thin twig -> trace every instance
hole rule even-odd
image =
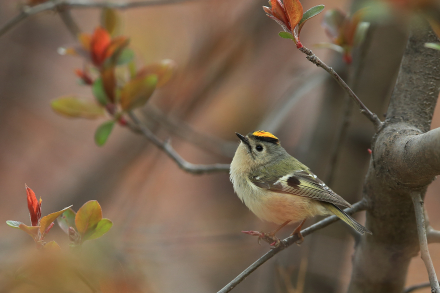
[[[245,279],[248,276],[259,267],[263,264],[281,251],[290,246],[299,240],[299,238],[297,235],[293,235],[286,238],[281,241],[279,246],[270,250],[241,273],[217,293],[225,293],[229,292]],[[339,218],[335,216],[330,216],[305,229],[301,231],[302,236],[305,237],[310,234],[327,226],[337,221]],[[366,209],[366,202],[362,200],[352,205],[352,207],[344,210],[347,214],[352,214]]]
[[[403,293],[410,293],[415,291],[419,289],[424,289],[422,288],[430,287],[430,283],[428,282],[419,284],[411,286],[410,286],[404,289]]]
[[[121,10],[142,7],[173,4],[192,0],[154,0],[144,1],[124,2],[120,3],[116,2],[97,2],[82,0],[53,0],[41,4],[30,7],[31,6],[24,6],[21,12],[10,20],[4,25],[0,27],[0,37],[22,21],[28,17],[41,12],[46,11],[53,10],[57,8],[63,9],[74,8],[112,8]]]
[[[137,129],[149,140],[160,149],[166,153],[181,169],[189,173],[196,174],[205,174],[219,172],[229,172],[230,164],[223,164],[201,165],[193,164],[186,161],[173,149],[169,141],[162,142],[156,135],[143,125],[133,112],[130,112],[129,115],[133,121]]]
[[[434,229],[430,226],[428,226],[427,231],[427,239],[429,244],[434,243],[440,243],[440,231]]]
[[[383,124],[377,116],[377,115],[371,112],[363,103],[351,89],[344,81],[332,68],[327,65],[322,61],[309,49],[305,47],[298,49],[307,55],[306,59],[313,63],[317,66],[322,68],[332,75],[333,77],[338,83],[347,93],[359,106],[361,111],[374,125],[377,130],[379,130]]]
[[[421,255],[421,257],[425,264],[426,268],[428,272],[429,279],[431,286],[431,292],[436,293],[440,293],[440,287],[438,281],[432,261],[429,253],[425,222],[424,215],[423,199],[421,197],[420,192],[412,192],[411,197],[413,202],[415,213],[419,240]]]
[[[233,157],[237,147],[237,141],[226,141],[208,134],[197,131],[184,121],[171,117],[169,117],[157,107],[150,105],[144,109],[145,117],[152,121],[159,123],[162,126],[169,132],[178,137],[191,143],[199,148],[209,152],[227,157]]]

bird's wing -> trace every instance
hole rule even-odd
[[[351,205],[341,197],[333,191],[322,181],[315,175],[308,170],[298,170],[300,171],[295,171],[287,175],[280,177],[272,176],[274,177],[266,176],[249,176],[252,183],[261,188],[276,192],[291,194],[310,198],[316,200],[326,202],[344,207],[351,207]]]

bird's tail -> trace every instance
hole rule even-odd
[[[340,219],[350,226],[362,235],[366,233],[371,234],[373,233],[369,231],[369,230],[360,224],[354,219],[344,212],[343,210],[336,206],[330,203],[324,203],[326,208]]]

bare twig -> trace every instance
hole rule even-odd
[[[382,123],[376,114],[372,113],[363,103],[351,89],[333,69],[327,65],[322,61],[309,49],[305,47],[298,49],[307,55],[306,59],[313,63],[317,66],[322,68],[326,71],[333,76],[333,77],[338,83],[347,93],[359,106],[361,111],[374,125],[376,130],[381,129]]]
[[[196,174],[205,174],[219,172],[229,172],[229,164],[198,165],[190,163],[184,160],[172,147],[169,141],[163,142],[152,132],[147,128],[143,125],[133,112],[130,112],[129,115],[135,124],[135,128],[130,127],[130,129],[133,129],[135,133],[139,133],[136,131],[138,130],[149,140],[160,149],[166,153],[181,169],[189,173]]]
[[[203,149],[209,152],[227,157],[233,157],[236,149],[237,149],[237,141],[226,141],[208,134],[199,132],[183,121],[172,117],[169,117],[158,108],[153,105],[149,105],[144,111],[146,118],[158,123],[171,133],[191,143],[201,149]]]
[[[19,14],[10,20],[4,25],[0,27],[0,37],[22,21],[28,17],[41,12],[51,10],[58,8],[62,9],[75,8],[112,8],[121,10],[142,7],[173,4],[191,0],[154,0],[144,1],[124,2],[120,3],[116,2],[96,2],[84,0],[53,0],[31,7],[25,6]]]
[[[426,211],[426,209],[424,215],[425,219],[425,223],[427,238],[428,244],[435,243],[440,243],[440,231],[433,229],[430,223],[429,217]]]
[[[410,293],[415,291],[419,289],[424,289],[422,288],[430,287],[430,283],[428,282],[419,284],[411,286],[410,286],[404,289],[403,293]]]
[[[429,244],[434,243],[440,243],[440,231],[434,229],[430,226],[428,226],[427,231],[427,239]]]
[[[418,234],[419,238],[421,257],[424,262],[427,269],[431,287],[431,292],[436,293],[440,293],[440,287],[438,281],[432,261],[429,253],[428,244],[426,233],[424,214],[423,200],[421,197],[420,192],[412,192],[411,196],[413,203],[416,217],[417,227]]]
[[[245,279],[248,276],[259,267],[263,264],[281,251],[290,246],[299,240],[299,238],[297,235],[293,235],[282,240],[279,246],[270,250],[241,273],[217,293],[224,293],[229,292]],[[339,218],[335,216],[330,216],[305,229],[301,231],[302,236],[305,237],[310,234],[327,226],[337,221]],[[344,210],[347,214],[352,214],[366,209],[366,202],[362,200],[352,205],[352,207]]]

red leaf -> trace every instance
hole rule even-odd
[[[272,13],[275,17],[281,21],[287,26],[290,31],[291,29],[290,24],[283,5],[280,0],[270,0],[271,5]]]
[[[116,38],[112,40],[108,47],[106,48],[105,57],[106,58],[112,57],[114,54],[119,55],[125,47],[127,47],[129,43],[129,39],[128,38],[124,36],[119,36],[121,37],[116,37]]]
[[[41,217],[41,204],[42,200],[38,201],[36,197],[34,192],[26,185],[25,186],[27,194],[27,200],[30,217],[32,226],[38,226],[39,221]]]
[[[303,16],[303,8],[299,0],[285,0],[284,3],[285,11],[287,15],[288,16],[292,31],[293,31],[297,24],[299,23]]]
[[[84,83],[88,85],[92,85],[93,83],[93,81],[89,73],[79,69],[77,69],[76,68],[75,73]]]
[[[90,44],[91,55],[93,63],[97,66],[99,66],[105,61],[106,57],[106,51],[111,42],[111,38],[109,33],[104,29],[100,27],[99,27],[97,28],[96,28],[94,33],[91,39]]]
[[[356,11],[351,18],[352,19],[347,20],[344,29],[344,36],[348,46],[353,46],[354,37],[358,26],[365,14],[365,9],[364,9]]]

